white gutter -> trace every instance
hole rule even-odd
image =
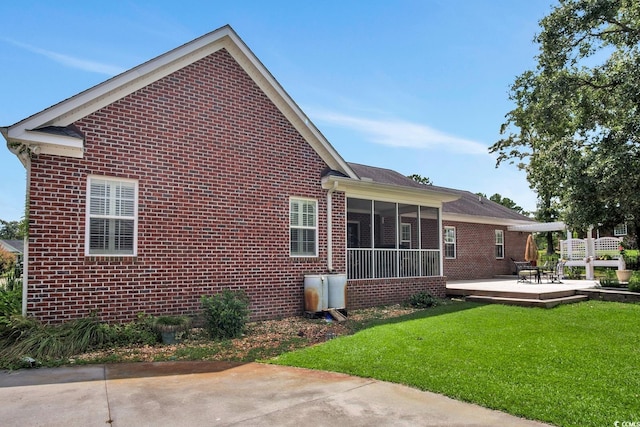
[[[6,128],[1,128],[0,131],[7,141],[7,147],[21,162],[25,168],[27,177],[26,182],[26,197],[29,198],[31,162],[31,153],[38,154],[39,151],[39,147],[33,146],[27,146],[24,142],[19,144],[9,144],[8,129]],[[28,224],[27,227],[27,232],[24,238],[22,280],[22,310],[21,314],[26,317],[27,313],[28,289],[28,234]]]
[[[333,272],[333,256],[332,233],[332,194],[336,191],[338,186],[338,182],[334,182],[332,187],[328,190],[327,195],[327,267],[329,272]]]

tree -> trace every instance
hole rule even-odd
[[[424,177],[418,174],[412,174],[407,177],[419,183],[426,185],[433,185],[431,181],[428,177]]]
[[[503,197],[497,193],[493,194],[491,197],[487,197],[485,193],[477,192],[476,195],[486,198],[494,202],[504,206],[515,211],[516,212],[529,217],[529,212],[524,211],[523,208],[518,205],[512,200],[509,198]]]
[[[17,239],[22,239],[24,236],[22,221],[8,221],[0,220],[0,239],[6,240]]]
[[[526,71],[514,80],[509,97],[516,104],[501,129],[502,138],[491,147],[490,151],[498,153],[497,165],[508,160],[525,170],[531,187],[536,190],[544,205],[560,205],[562,218],[572,228],[585,229],[592,225],[611,226],[626,220],[634,222],[636,230],[640,230],[640,175],[633,172],[640,169],[640,78],[640,2],[633,0],[560,0],[559,5],[540,21],[541,31],[534,40],[540,47],[536,69]]]

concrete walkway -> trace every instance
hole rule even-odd
[[[543,426],[541,424],[400,385],[340,374],[252,363],[241,365],[212,362],[163,362],[81,366],[0,372],[0,419],[3,426],[120,426],[373,426]]]

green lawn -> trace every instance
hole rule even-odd
[[[564,426],[611,426],[617,421],[640,422],[640,305],[591,301],[561,306],[551,310],[465,303],[458,303],[424,311],[417,316],[363,330],[354,335],[332,340],[324,344],[279,356],[272,363],[340,372],[404,384],[439,393],[527,418]]]

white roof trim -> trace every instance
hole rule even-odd
[[[444,203],[456,200],[461,196],[455,194],[439,191],[430,190],[426,185],[424,189],[418,188],[378,183],[368,180],[356,180],[350,178],[330,175],[323,177],[322,182],[323,188],[343,192],[349,197],[362,198],[367,198],[384,201],[422,205],[432,207],[441,207],[443,202]]]
[[[443,211],[443,221],[463,222],[466,223],[483,224],[501,226],[508,226],[508,231],[512,231],[510,227],[531,224],[531,221],[503,218],[483,216],[478,216],[466,214],[450,213]]]
[[[568,228],[564,222],[558,221],[560,222],[541,223],[537,222],[529,224],[525,224],[509,226],[507,230],[511,231],[536,232],[564,231]]]
[[[358,178],[355,173],[302,111],[230,26],[227,25],[157,57],[59,103],[7,128],[5,136],[8,142],[18,142],[44,144],[48,142],[32,140],[29,131],[48,126],[59,126],[64,127],[148,85],[221,49],[226,49],[301,134],[330,168],[341,171],[352,178]],[[45,152],[43,144],[41,152]]]

